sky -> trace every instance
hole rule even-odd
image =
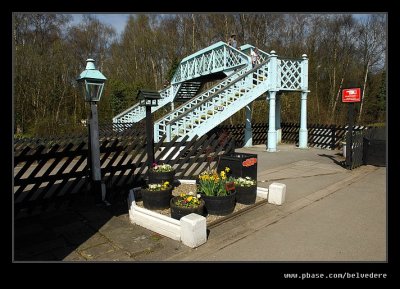
[[[118,35],[122,32],[125,26],[130,14],[91,14],[94,16],[102,22],[110,25],[113,26],[116,31]],[[71,14],[73,18],[72,25],[76,24],[80,22],[83,16],[83,14]],[[365,18],[370,14],[354,14],[357,18],[361,19]]]
[[[106,24],[109,24],[113,26],[117,33],[118,34],[120,34],[123,30],[125,26],[130,14],[91,14],[94,16],[102,22]],[[72,25],[76,24],[80,22],[83,16],[83,14],[70,14],[73,18]]]

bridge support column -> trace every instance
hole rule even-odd
[[[246,116],[245,125],[244,146],[246,147],[250,147],[253,145],[252,142],[252,133],[251,120],[252,114],[251,103],[246,106],[245,107],[245,118]]]
[[[301,92],[301,117],[300,122],[299,141],[299,148],[307,149],[308,139],[307,120],[307,92]]]
[[[277,136],[277,144],[281,143],[282,136],[281,123],[281,94],[279,93],[276,94],[275,120]]]
[[[275,101],[276,91],[269,91],[269,123],[268,136],[267,151],[270,152],[276,152],[276,147],[277,143],[275,123],[275,109],[276,111],[275,105]]]

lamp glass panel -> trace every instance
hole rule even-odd
[[[94,82],[86,81],[86,96],[85,100],[88,101],[98,101],[100,100],[103,89],[104,84],[102,83],[98,83]]]

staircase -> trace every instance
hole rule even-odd
[[[176,100],[186,101],[198,93],[204,80],[211,75],[221,73],[228,75],[232,73],[236,69],[249,64],[250,57],[242,52],[230,46],[224,42],[220,41],[195,53],[184,58],[180,63],[171,81],[171,86],[159,91],[161,98],[158,103],[158,106],[150,108],[152,112],[156,111],[162,107]],[[145,108],[141,106],[137,103],[113,118],[113,123],[128,123],[137,122],[145,118]]]
[[[202,85],[202,82],[191,82],[187,81],[189,82],[183,82],[180,87],[177,93],[174,100],[178,102],[185,102],[189,100],[198,93]]]
[[[156,122],[154,129],[154,136],[155,142],[159,141],[164,133],[166,136],[166,141],[169,141],[178,135],[178,141],[188,134],[190,140],[196,135],[201,136],[212,129],[257,98],[272,87],[269,78],[270,59],[267,60],[253,69],[248,66],[244,67],[220,82],[209,90],[197,96]]]
[[[305,54],[302,59],[278,58],[274,51],[269,54],[261,50],[259,52],[261,63],[252,69],[250,53],[254,46],[248,44],[244,45],[238,50],[223,42],[218,42],[183,59],[177,68],[170,86],[160,91],[161,99],[156,107],[152,107],[152,112],[174,101],[186,101],[186,102],[154,123],[154,141],[158,142],[165,134],[167,142],[178,136],[178,142],[185,136],[192,138],[196,135],[201,136],[209,131],[268,91],[307,91],[308,83],[308,61]],[[137,122],[145,117],[145,109],[137,104],[113,118],[114,123],[126,123]],[[223,78],[220,82],[202,93],[198,94],[204,82]]]
[[[250,64],[238,69],[220,82],[208,90],[196,96],[170,113],[155,122],[154,131],[154,139],[157,143],[165,133],[167,142],[177,136],[179,141],[185,136],[189,136],[189,140],[196,136],[201,136],[220,124],[227,119],[263,94],[268,91],[303,91],[307,89],[307,60],[278,58],[275,54],[270,54],[260,51],[262,63],[253,68]],[[252,49],[254,46],[250,46],[246,49]]]

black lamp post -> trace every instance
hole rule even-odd
[[[92,180],[92,187],[95,195],[96,203],[103,201],[107,204],[110,204],[105,200],[106,192],[105,184],[102,184],[100,160],[99,136],[98,121],[97,103],[100,99],[102,94],[106,77],[99,71],[95,67],[93,59],[87,59],[86,69],[85,69],[76,80],[84,85],[85,95],[85,99],[90,105],[91,111],[89,119],[89,143],[88,147],[90,151],[89,156],[90,168]]]
[[[138,95],[139,105],[146,107],[146,132],[147,144],[148,168],[150,169],[154,161],[154,144],[153,121],[151,111],[151,107],[158,105],[158,100],[161,99],[160,95],[157,91],[149,90],[139,90]]]

